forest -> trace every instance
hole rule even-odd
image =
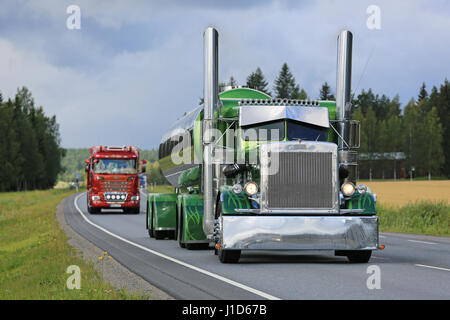
[[[362,89],[360,93],[351,100],[354,110],[352,118],[361,122],[361,146],[358,150],[359,156],[359,179],[395,179],[423,177],[430,179],[441,179],[450,177],[450,83],[446,78],[443,83],[428,90],[426,84],[418,85],[418,97],[412,97],[406,105],[402,106],[398,95],[391,98],[384,94],[375,93],[372,89]],[[74,180],[77,172],[82,182],[84,175],[84,161],[88,156],[89,149],[63,149],[61,145],[59,127],[55,116],[50,117],[46,116],[42,106],[37,107],[31,93],[26,87],[21,87],[13,98],[4,101],[0,92],[0,191],[10,191],[52,188],[58,180],[69,182]],[[276,98],[334,100],[335,96],[327,82],[323,83],[319,93],[310,94],[297,83],[287,64],[285,62],[273,84],[272,93],[267,80],[259,67],[247,77],[245,86],[265,92]],[[149,161],[146,174],[150,184],[165,184],[166,182],[160,171],[157,156],[157,150],[141,150],[140,157]],[[221,82],[220,87],[238,85],[232,75],[228,82]]]
[[[60,138],[59,127],[55,116],[50,117],[46,116],[42,106],[36,106],[31,93],[26,87],[19,88],[14,98],[3,102],[3,97],[0,92],[0,191],[15,191],[53,188],[58,175],[62,169],[61,160],[66,151],[60,146]]]

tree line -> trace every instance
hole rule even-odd
[[[59,127],[55,116],[47,117],[44,112],[42,106],[36,107],[31,92],[25,87],[18,89],[14,99],[5,101],[0,92],[0,191],[17,191],[22,190],[45,189],[53,187],[56,182],[58,174],[61,170],[61,159],[65,151],[60,145],[60,138]]]
[[[450,177],[450,85],[447,79],[439,86],[434,86],[429,93],[424,82],[421,86],[417,97],[410,100],[408,104],[402,108],[399,96],[391,98],[384,94],[375,94],[372,89],[362,90],[360,94],[351,100],[354,107],[353,119],[361,121],[361,140],[359,170],[360,178],[395,178],[408,177],[412,174],[416,176],[433,176]],[[246,86],[259,90],[277,98],[296,99],[307,99],[311,97],[296,81],[287,64],[285,62],[274,82],[272,94],[269,88],[269,84],[259,67],[247,77]],[[316,97],[320,100],[336,100],[328,83],[324,82]],[[228,82],[221,82],[221,86],[238,84],[232,76]]]

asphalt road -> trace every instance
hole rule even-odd
[[[177,299],[230,299],[235,300],[260,299],[450,299],[450,239],[442,237],[432,237],[400,234],[380,233],[380,242],[386,246],[385,250],[374,252],[368,264],[350,264],[345,257],[337,257],[331,252],[318,251],[298,252],[243,252],[239,264],[221,264],[211,250],[188,250],[180,248],[175,240],[156,240],[149,237],[145,225],[145,196],[141,203],[141,211],[140,215],[126,214],[120,212],[105,212],[94,215],[87,213],[85,192],[78,195],[67,198],[65,204],[65,217],[69,225],[78,233],[113,256],[116,260],[154,285]],[[379,270],[380,288],[369,289],[367,282],[374,284],[374,269]]]

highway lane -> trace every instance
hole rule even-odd
[[[87,213],[85,193],[78,196],[67,198],[65,205],[65,216],[68,223],[76,231],[102,249],[107,251],[118,261],[151,283],[178,299],[374,299],[450,299],[450,239],[445,238],[381,233],[381,243],[387,245],[384,251],[375,251],[369,264],[350,264],[345,257],[335,257],[332,252],[244,252],[238,264],[221,264],[211,250],[188,250],[179,248],[178,243],[172,240],[157,240],[149,238],[145,225],[145,208],[143,204],[139,215],[133,215],[111,212],[93,215]],[[379,266],[381,289],[368,289],[367,282],[369,277],[368,268],[373,265]]]

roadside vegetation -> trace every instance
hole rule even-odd
[[[72,191],[57,189],[42,191],[0,193],[0,300],[15,299],[92,299],[96,300],[107,299],[148,299],[148,297],[132,295],[123,290],[117,290],[111,285],[102,281],[102,275],[94,269],[94,265],[86,263],[77,249],[72,248],[67,242],[67,237],[56,220],[56,207],[61,200],[73,193]],[[77,265],[81,270],[81,289],[67,290],[66,283],[71,274],[66,273],[67,268],[72,265]]]
[[[442,236],[450,236],[449,222],[450,212],[450,205],[444,202],[419,201],[415,203],[411,203],[399,208],[385,207],[381,205],[377,205],[377,209],[379,218],[379,230],[385,232],[395,232]]]
[[[148,192],[151,193],[174,193],[176,188],[170,185],[160,185],[150,186],[149,184],[148,188]]]

